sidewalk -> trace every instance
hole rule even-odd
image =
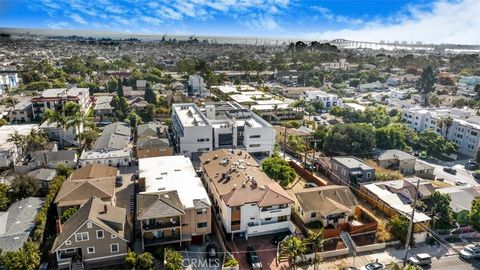
[[[343,267],[352,266],[359,268],[370,262],[375,262],[378,258],[378,262],[388,265],[394,262],[401,263],[403,260],[405,253],[405,249],[397,249],[392,247],[385,250],[372,253],[359,254],[357,257],[351,256],[337,259],[333,258],[329,258],[320,264],[318,269],[327,270],[332,270],[339,269]],[[409,257],[415,254],[422,253],[427,253],[431,255],[433,260],[438,260],[443,257],[452,256],[457,256],[456,252],[441,245],[437,246],[436,245],[430,246],[425,244],[421,244],[416,247],[409,250]],[[469,243],[462,242],[451,244],[455,249],[460,250]],[[311,270],[315,269],[313,265],[298,267],[297,269]]]

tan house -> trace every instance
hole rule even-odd
[[[184,156],[165,156],[161,157],[144,158],[139,160],[139,169],[140,173],[139,186],[141,192],[137,196],[137,219],[140,224],[143,247],[176,243],[191,243],[200,244],[205,240],[205,236],[211,233],[211,221],[212,217],[210,200],[201,181],[198,177],[190,159]]]
[[[329,185],[325,186],[305,189],[299,192],[295,193],[295,212],[304,224],[315,221],[320,221],[324,227],[331,226],[335,227],[339,224],[348,223],[349,217],[353,217],[355,213],[355,207],[359,204],[357,199],[350,189],[345,186]]]
[[[79,208],[88,201],[91,197],[95,197],[114,206],[116,202],[115,189],[115,178],[117,174],[117,169],[115,168],[98,164],[94,164],[79,169],[73,172],[70,180],[65,181],[58,192],[54,202],[57,206],[57,212],[60,217],[67,208]]]
[[[56,256],[58,269],[90,269],[99,267],[116,266],[112,269],[123,269],[124,258],[127,252],[128,234],[126,230],[126,210],[123,208],[116,207],[104,202],[98,198],[92,197],[69,219],[62,225],[58,219],[57,224],[58,234],[53,244],[52,251]]]
[[[386,150],[381,152],[377,158],[378,165],[384,168],[395,170],[399,170],[403,174],[407,175],[414,174],[415,171],[416,157],[400,150],[391,149],[393,150]]]
[[[293,233],[296,229],[290,220],[291,212],[291,206],[294,202],[285,190],[276,182],[268,177],[248,152],[236,149],[235,150],[220,149],[202,154],[200,160],[204,183],[213,198],[215,210],[219,215],[228,238],[232,238],[236,235],[246,237],[290,230]]]
[[[140,158],[144,158],[162,156],[169,156],[174,155],[174,150],[170,142],[168,135],[168,127],[159,123],[153,122],[137,126],[137,143],[136,141],[137,157]]]

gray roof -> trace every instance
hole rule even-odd
[[[153,136],[166,137],[165,131],[167,128],[166,126],[161,124],[157,122],[149,122],[149,123],[138,125],[137,130],[137,134],[138,138],[145,137]]]
[[[355,157],[333,157],[332,160],[334,160],[348,168],[353,169],[360,168],[363,170],[374,170],[374,169],[359,159]]]
[[[145,193],[137,195],[137,219],[141,220],[146,219],[168,217],[180,216],[185,214],[185,210],[178,196],[177,191],[166,191],[168,192],[152,193]]]
[[[74,150],[61,150],[59,151],[46,151],[47,158],[48,162],[71,161],[75,161],[76,159],[76,151]],[[38,151],[34,153],[34,158],[37,162],[46,163],[45,160],[45,156],[43,151]]]
[[[304,211],[319,211],[324,216],[335,213],[342,213],[352,211],[359,204],[355,196],[349,188],[345,186],[329,185],[330,186],[325,186],[314,188],[305,189],[294,194],[298,202]]]
[[[46,181],[52,181],[56,175],[57,175],[56,170],[52,169],[41,168],[29,172],[28,175],[32,176],[33,177],[37,180]]]
[[[377,159],[380,160],[389,160],[394,159],[401,160],[416,159],[416,157],[405,152],[400,150],[392,149],[390,150],[386,150],[381,152],[378,157]]]
[[[122,122],[115,122],[105,127],[100,137],[96,141],[92,149],[95,150],[120,150],[125,149],[128,145],[130,138],[131,134],[130,127],[126,123]]]
[[[35,226],[34,222],[34,218],[41,208],[43,204],[44,198],[30,197],[21,200],[11,205],[7,212],[0,212],[0,249],[4,251],[11,251],[18,250],[28,239]]]
[[[137,148],[139,149],[143,149],[162,148],[168,148],[170,145],[169,140],[164,138],[139,138],[137,141]]]
[[[451,199],[450,206],[453,212],[457,213],[465,210],[470,211],[471,209],[472,201],[476,198],[480,197],[480,193],[474,188],[470,186],[453,186],[449,187],[437,189],[437,191],[443,194],[449,194]]]

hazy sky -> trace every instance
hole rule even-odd
[[[161,1],[143,0],[0,0],[0,27],[102,30],[140,34],[224,35],[229,36],[289,37],[296,38],[323,39],[343,38],[356,40],[377,41],[383,40],[388,41],[418,41],[440,43],[480,44],[480,0],[318,0],[218,0],[214,1],[198,0],[167,0]]]

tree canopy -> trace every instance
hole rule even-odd
[[[323,148],[327,153],[334,154],[365,154],[370,153],[376,147],[375,134],[374,129],[371,125],[362,123],[356,124],[350,123],[352,124],[339,124],[332,127],[325,137]]]
[[[278,156],[273,156],[263,160],[261,164],[262,170],[271,178],[279,182],[283,187],[287,187],[296,178],[296,174],[294,169],[289,166],[288,162],[287,162]]]

